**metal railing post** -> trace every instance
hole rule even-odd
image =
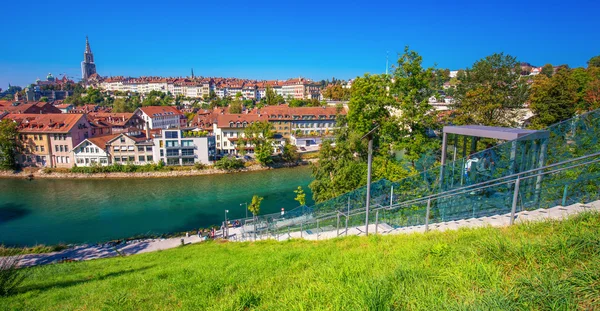
[[[302,239],[303,237],[303,222],[301,222],[300,227],[300,233]]]
[[[564,207],[565,207],[567,198],[568,189],[568,185],[565,185],[564,188],[563,192],[563,196],[561,205]]]
[[[512,204],[510,221],[510,225],[513,225],[514,223],[515,216],[518,198],[519,193],[520,181],[520,176],[517,176],[517,178],[515,184],[513,198]]]
[[[349,214],[346,215],[345,228],[345,236],[349,235],[348,234],[348,224]]]
[[[429,230],[429,223],[430,213],[431,199],[428,199],[427,204],[426,212],[425,227],[425,231],[428,232]]]
[[[337,228],[337,232],[336,236],[339,236],[339,232],[340,218],[339,211],[337,214],[337,222],[336,226]]]
[[[375,234],[378,234],[378,220],[379,210],[376,210],[375,221],[376,219],[375,224]]]
[[[319,238],[319,232],[320,234],[319,229],[319,220],[318,217],[316,222],[317,224],[317,241]]]

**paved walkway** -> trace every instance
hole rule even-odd
[[[100,245],[81,245],[58,252],[38,254],[28,254],[23,256],[19,264],[21,266],[31,266],[48,264],[60,262],[64,260],[73,261],[77,261],[113,257],[121,255],[130,255],[155,251],[173,248],[181,245],[181,239],[183,238],[185,244],[191,244],[203,241],[196,235],[193,236],[187,237],[163,239],[155,239],[137,240],[132,242],[120,244],[115,246],[108,246],[108,244]]]

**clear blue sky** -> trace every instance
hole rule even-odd
[[[6,88],[9,82],[15,85],[25,85],[45,76],[49,71],[58,76],[63,73],[79,78],[85,43],[85,35],[89,35],[99,75],[136,75],[187,76],[193,66],[196,75],[268,79],[302,76],[317,80],[332,77],[346,79],[367,73],[380,73],[385,71],[386,50],[392,61],[406,44],[423,56],[425,65],[437,63],[439,67],[455,69],[467,67],[477,60],[495,52],[504,52],[536,65],[548,63],[584,66],[588,59],[600,53],[598,1],[513,1],[499,1],[495,4],[484,1],[357,1],[334,2],[330,1],[172,1],[153,3],[149,1],[43,1],[9,1],[3,3],[3,46],[0,50],[0,88]]]

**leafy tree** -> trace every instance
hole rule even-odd
[[[592,58],[587,62],[588,68],[593,67],[600,67],[600,55],[592,57]]]
[[[394,145],[395,149],[404,150],[405,158],[410,161],[414,167],[416,161],[424,154],[430,151],[439,149],[439,140],[433,139],[429,133],[436,127],[436,110],[430,105],[428,100],[430,96],[434,94],[432,87],[435,83],[431,78],[433,75],[433,68],[424,69],[422,66],[422,56],[406,47],[404,53],[398,60],[398,65],[393,73],[394,81],[390,90],[399,105],[398,107],[401,112],[398,118],[398,137],[395,137],[396,142]]]
[[[543,66],[541,71],[540,74],[544,75],[549,78],[552,77],[553,73],[554,73],[554,69],[552,65],[551,64],[547,64]]]
[[[600,107],[600,79],[596,79],[589,83],[584,98],[586,106],[585,108],[590,111],[592,110],[599,109]]]
[[[306,205],[306,195],[302,187],[301,186],[297,186],[299,187],[295,190],[294,189],[294,193],[296,193],[296,196],[294,200],[298,201],[301,207]]]
[[[18,133],[18,129],[16,123],[9,119],[5,119],[0,121],[0,168],[5,170],[10,169],[17,169],[17,155],[18,145],[17,141]]]
[[[537,128],[543,128],[555,123],[572,117],[575,113],[577,98],[577,91],[578,87],[577,83],[571,74],[570,70],[563,68],[559,68],[557,72],[550,79],[544,75],[537,76],[532,84],[529,99],[530,103],[530,107],[534,113],[532,121],[532,127]]]
[[[333,100],[337,101],[344,100],[349,100],[350,96],[350,89],[345,88],[340,84],[331,84],[333,85],[328,85],[323,91],[323,97]]]
[[[40,98],[40,102],[48,102],[48,97],[44,97],[46,96]]]
[[[267,165],[272,163],[273,162],[272,155],[273,152],[272,145],[269,140],[255,146],[255,156],[257,161],[262,165]]]
[[[229,109],[229,113],[235,114],[239,114],[242,113],[242,102],[238,99],[236,99],[230,104]]]
[[[289,143],[286,143],[283,150],[282,157],[286,162],[290,163],[294,163],[298,161],[300,157],[297,150],[297,146],[294,145]]]
[[[271,86],[268,85],[266,88],[265,93],[266,104],[269,105],[274,105],[278,104],[277,95],[276,93]]]
[[[264,198],[257,195],[254,195],[251,202],[248,206],[248,210],[256,217],[260,212],[260,205]]]
[[[457,124],[474,124],[492,126],[511,126],[515,124],[525,101],[527,97],[527,88],[526,81],[520,77],[520,66],[515,57],[501,53],[488,56],[478,61],[469,69],[458,75],[459,82],[456,88],[454,110],[455,116],[453,121]]]

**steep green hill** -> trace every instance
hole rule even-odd
[[[516,310],[591,310],[600,308],[600,214],[587,213],[565,221],[525,224],[503,229],[488,228],[440,233],[388,236],[356,237],[314,242],[304,241],[241,243],[226,243],[212,242],[128,257],[60,264],[31,268],[29,277],[17,293],[0,299],[0,310]]]

